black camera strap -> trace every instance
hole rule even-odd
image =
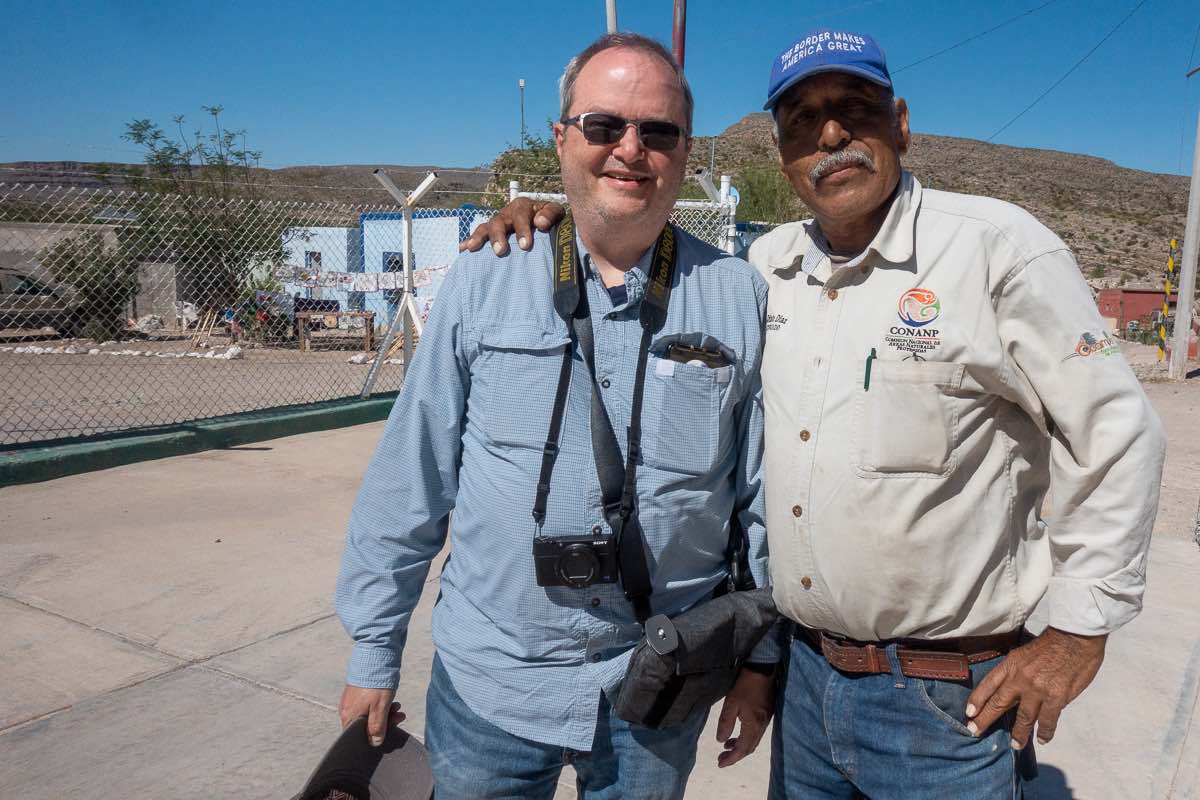
[[[675,268],[676,246],[674,230],[668,223],[656,242],[639,316],[642,329],[632,402],[626,462],[622,467],[619,445],[599,392],[594,359],[594,334],[572,217],[568,214],[553,233],[555,282],[554,301],[556,310],[568,325],[572,339],[564,354],[533,507],[534,522],[540,527],[544,520],[552,473],[559,451],[558,443],[570,379],[573,344],[578,344],[591,376],[591,431],[605,517],[617,537],[621,581],[624,593],[633,606],[639,625],[651,616],[650,596],[652,589],[641,526],[636,512],[636,467],[640,457],[641,413],[650,340],[665,323]]]

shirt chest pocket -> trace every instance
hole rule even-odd
[[[710,367],[693,364],[686,364],[650,355],[648,361],[643,403],[642,426],[643,463],[664,471],[697,475],[707,474],[718,466],[723,441],[732,437],[732,424],[721,424],[732,414],[727,412],[734,375],[732,366]]]
[[[852,453],[857,473],[863,477],[885,476],[945,477],[956,467],[955,445],[958,439],[958,402],[951,395],[961,387],[965,367],[961,364],[929,361],[888,361],[875,359],[870,366],[869,388],[859,393],[856,403]]]
[[[479,354],[472,367],[472,395],[478,399],[478,406],[472,401],[468,412],[477,411],[487,440],[499,446],[543,449],[547,434],[565,349],[569,343],[565,333],[539,329],[508,327],[481,331]]]

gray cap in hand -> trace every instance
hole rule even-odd
[[[414,736],[395,726],[388,725],[384,743],[377,748],[368,742],[366,717],[361,717],[347,726],[322,759],[300,793],[292,800],[428,800],[432,797],[434,785],[427,751]]]

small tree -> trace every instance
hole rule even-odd
[[[144,192],[137,206],[138,224],[122,243],[141,260],[160,259],[175,262],[182,294],[203,308],[218,310],[232,306],[256,271],[265,264],[278,264],[283,258],[283,235],[288,225],[263,202],[267,173],[256,168],[262,153],[247,148],[245,130],[223,129],[220,118],[222,106],[203,106],[212,119],[212,130],[206,134],[197,128],[190,137],[184,129],[184,116],[173,117],[177,134],[170,136],[148,118],[128,123],[123,138],[143,148],[145,168],[133,174],[135,186]]]
[[[560,164],[553,138],[544,138],[533,135],[525,135],[523,147],[510,146],[492,162],[493,175],[486,187],[486,192],[503,194],[507,198],[509,180],[515,179],[519,181],[522,191],[547,192],[559,193],[563,191],[560,173]]]
[[[142,188],[186,196],[231,198],[236,197],[258,197],[266,178],[253,175],[251,161],[257,167],[262,152],[248,149],[245,145],[246,130],[222,129],[220,121],[223,106],[201,106],[212,117],[213,130],[207,134],[196,128],[190,140],[184,129],[185,116],[176,114],[172,119],[177,131],[177,138],[169,138],[158,125],[147,119],[135,120],[127,124],[123,138],[143,148],[146,171],[133,174],[134,183]]]
[[[778,169],[765,166],[749,166],[742,169],[738,180],[741,200],[738,209],[738,217],[743,220],[782,223],[799,219],[803,208],[796,196],[794,190]]]

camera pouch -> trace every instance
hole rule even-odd
[[[644,625],[645,634],[634,650],[613,709],[621,719],[655,729],[666,728],[679,723],[701,708],[707,708],[726,695],[733,685],[741,664],[778,618],[770,587],[744,591],[732,591],[705,602],[671,619],[663,615],[651,616]]]

